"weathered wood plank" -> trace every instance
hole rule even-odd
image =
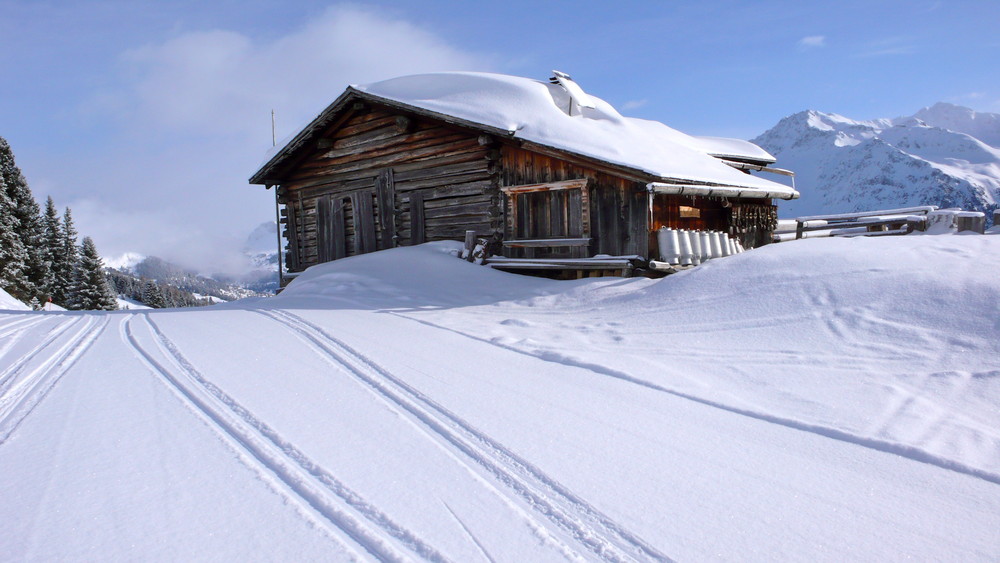
[[[426,242],[425,233],[425,210],[422,192],[412,192],[409,197],[410,223],[410,239],[412,245],[421,244]]]
[[[470,215],[481,216],[484,220],[488,220],[488,202],[479,202],[468,204],[435,208],[431,208],[427,205],[428,201],[425,205],[425,216],[429,219],[434,218],[459,217],[457,216]]]
[[[398,183],[400,178],[407,179],[407,174],[412,171],[421,172],[425,170],[431,170],[451,164],[459,164],[472,162],[481,163],[481,153],[477,151],[471,151],[419,160],[414,162],[397,164],[393,166],[395,177]],[[311,187],[326,186],[347,182],[370,181],[376,176],[378,170],[364,168],[340,173],[336,173],[312,176],[304,180],[297,180],[288,184],[287,189],[293,190],[306,189]]]
[[[317,213],[317,224],[319,227],[316,232],[317,260],[321,263],[332,260],[332,245],[330,227],[332,220],[332,201],[330,196],[325,196],[318,199],[316,203]]]
[[[484,194],[469,195],[439,199],[429,200],[425,204],[428,209],[436,209],[450,207],[462,206],[471,204],[488,205],[491,201],[488,195]]]
[[[368,162],[376,158],[412,152],[422,149],[463,141],[470,148],[475,148],[474,140],[470,141],[467,136],[460,133],[443,132],[443,133],[404,143],[383,143],[378,146],[366,147],[362,150],[354,150],[342,155],[326,156],[304,164],[302,170],[320,169],[360,162]]]
[[[358,191],[351,194],[351,201],[355,225],[355,254],[363,254],[375,251],[376,247],[375,221],[372,192]]]
[[[455,135],[454,131],[444,127],[432,127],[412,132],[400,131],[394,120],[383,127],[348,137],[335,140],[332,148],[321,153],[315,155],[308,165],[321,164],[329,164],[331,160],[351,155],[361,155],[384,148],[401,144],[407,144],[416,145],[423,141]]]
[[[417,189],[432,187],[438,187],[450,184],[459,184],[477,181],[489,181],[489,174],[484,170],[480,171],[474,171],[459,175],[438,177],[433,176],[423,180],[414,180],[397,183],[397,190],[401,192]]]
[[[518,248],[525,247],[575,247],[588,246],[591,242],[591,238],[555,238],[551,239],[536,239],[506,240],[502,242],[505,247],[514,247]]]
[[[395,215],[395,190],[392,169],[385,169],[379,173],[376,182],[376,193],[378,208],[378,215],[380,231],[380,249],[386,249],[396,246]]]
[[[385,150],[386,154],[379,156],[371,155],[371,158],[359,159],[352,162],[312,169],[303,169],[289,179],[290,183],[298,182],[304,179],[314,178],[326,174],[339,174],[361,170],[375,170],[388,167],[396,168],[398,164],[436,157],[455,155],[468,152],[477,147],[474,139],[459,138],[437,144],[428,145],[416,149],[409,147],[395,147]]]

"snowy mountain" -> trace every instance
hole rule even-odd
[[[809,110],[791,115],[752,141],[777,157],[779,166],[796,171],[795,187],[801,192],[801,199],[779,202],[779,214],[783,217],[924,205],[934,205],[990,212],[1000,201],[1000,124],[1000,115],[979,112],[940,102],[909,117],[860,121],[838,115]]]
[[[250,269],[241,276],[237,277],[236,282],[245,288],[260,292],[272,292],[278,288],[278,280],[277,223],[269,221],[261,224],[252,231],[244,244],[243,253],[249,261]]]
[[[995,148],[1000,148],[1000,114],[981,112],[977,112],[968,108],[943,102],[939,102],[933,106],[924,108],[917,112],[913,117],[931,126],[967,134]]]
[[[148,278],[164,285],[169,285],[199,297],[209,297],[227,301],[240,298],[273,294],[278,286],[277,271],[276,222],[270,221],[261,224],[250,233],[243,247],[243,254],[247,260],[243,273],[219,273],[203,274],[185,266],[173,263],[158,257],[131,252],[105,260],[105,265],[122,273],[141,278]]]

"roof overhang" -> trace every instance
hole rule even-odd
[[[771,199],[782,199],[789,200],[798,198],[800,194],[796,190],[789,188],[774,191],[736,186],[706,185],[680,184],[652,182],[647,184],[647,190],[651,193],[669,195],[709,196],[720,197]]]

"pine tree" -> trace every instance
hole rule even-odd
[[[47,275],[41,288],[42,299],[50,298],[56,303],[61,305],[65,303],[71,278],[72,265],[66,262],[61,220],[57,212],[52,198],[48,197],[42,221],[43,235],[43,249],[44,257],[49,266]]]
[[[62,253],[60,257],[60,262],[65,265],[65,273],[67,281],[66,291],[67,289],[66,301],[68,302],[72,300],[71,296],[73,281],[75,277],[75,270],[77,266],[79,253],[78,254],[77,237],[78,233],[75,228],[73,222],[70,208],[66,207],[63,215],[62,234]]]
[[[14,206],[7,194],[5,179],[0,175],[0,288],[14,296],[23,300],[28,298],[20,291],[24,284],[23,275],[27,259],[27,253],[18,234],[17,229],[19,222],[14,213]]]
[[[141,299],[142,303],[150,307],[157,308],[166,308],[168,305],[159,286],[154,280],[146,279],[143,285]]]
[[[26,301],[37,294],[47,274],[47,264],[44,259],[42,244],[42,230],[40,210],[21,171],[16,165],[13,154],[7,141],[0,136],[0,175],[5,185],[5,191],[11,203],[12,214],[17,221],[16,232],[27,255],[22,275],[18,279],[13,292]]]
[[[73,309],[96,310],[117,310],[117,301],[104,270],[103,261],[98,253],[93,241],[90,237],[84,237],[80,252],[80,257],[75,272],[73,288],[70,304]]]

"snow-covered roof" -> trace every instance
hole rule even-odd
[[[759,146],[751,142],[739,139],[707,136],[694,136],[695,146],[713,156],[721,158],[729,158],[754,161],[764,163],[776,163],[776,158]]]
[[[593,107],[575,102],[563,85],[514,76],[473,72],[444,72],[400,77],[370,84],[351,86],[345,94],[355,92],[361,96],[452,118],[491,130],[504,136],[592,158],[639,171],[669,182],[688,182],[744,188],[749,192],[767,192],[785,199],[798,198],[798,193],[790,187],[738,171],[710,155],[727,156],[772,162],[774,157],[749,142],[732,139],[696,138],[654,121],[625,117],[607,102],[595,96],[587,95]],[[303,140],[302,134],[295,137],[272,158],[262,171]],[[312,122],[318,125],[336,103]]]

